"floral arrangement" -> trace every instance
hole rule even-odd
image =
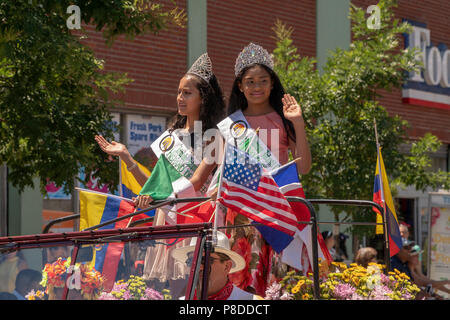
[[[353,263],[348,267],[343,263],[332,262],[329,268],[327,263],[319,265],[320,298],[327,300],[413,300],[420,290],[416,285],[411,283],[410,279],[405,273],[401,273],[396,269],[386,275],[382,272],[386,266],[370,262],[367,268],[361,266]],[[274,282],[266,291],[266,300],[311,300],[314,298],[313,291],[312,273],[308,273],[308,277],[298,274],[294,271],[290,271],[280,282]]]
[[[40,290],[35,291],[34,289],[32,290],[24,297],[28,300],[43,300],[45,299],[45,295],[44,291]]]
[[[98,300],[170,300],[171,296],[169,290],[165,289],[161,293],[151,288],[148,288],[145,282],[142,277],[131,275],[128,281],[120,280],[114,283],[113,289],[109,292],[102,292],[98,298]]]
[[[44,293],[48,295],[49,299],[54,299],[55,297],[54,288],[64,288],[71,265],[71,259],[70,257],[66,259],[59,258],[54,262],[50,264],[46,264],[42,272],[42,280],[39,284],[45,289],[36,291],[33,290],[25,297],[29,300],[44,299]],[[103,287],[104,278],[101,274],[88,264],[76,263],[73,267],[73,275],[79,276],[79,281],[74,281],[77,283],[74,288],[69,288],[80,290],[80,292],[85,299],[92,300],[98,296]]]

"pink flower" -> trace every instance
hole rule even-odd
[[[160,293],[155,290],[151,288],[147,288],[145,291],[145,295],[140,299],[143,300],[163,300],[164,298]]]
[[[356,290],[357,289],[347,283],[344,284],[337,284],[335,287],[333,294],[335,298],[345,300],[351,299]]]
[[[386,286],[382,285],[383,286],[377,286],[372,290],[371,295],[371,300],[391,300],[391,298],[387,295],[392,293],[392,290],[390,289]]]
[[[123,294],[123,300],[130,300],[131,297],[132,299],[132,295],[129,291],[125,291]]]
[[[380,274],[381,282],[381,283],[385,285],[389,284],[389,280],[390,281],[388,276],[386,274],[382,273]]]
[[[365,300],[364,297],[361,296],[355,292],[351,297],[350,300]]]
[[[280,298],[281,284],[275,282],[270,286],[268,287],[265,293],[265,299],[268,300],[280,300]]]

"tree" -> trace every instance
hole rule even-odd
[[[395,19],[392,12],[395,1],[389,0],[381,0],[378,4],[380,10],[381,24],[379,29],[369,29],[366,24],[365,11],[352,5],[350,12],[353,40],[348,50],[338,49],[332,52],[321,74],[315,67],[315,60],[305,57],[301,58],[292,42],[291,36],[293,29],[278,21],[273,29],[277,45],[274,51],[275,68],[287,91],[297,98],[304,112],[308,137],[310,141],[313,163],[310,173],[302,178],[307,198],[351,199],[372,200],[374,175],[377,155],[374,128],[375,118],[383,157],[392,187],[399,184],[412,185],[419,190],[424,190],[428,187],[450,188],[449,172],[430,172],[431,162],[428,154],[437,150],[441,144],[435,136],[428,134],[418,141],[412,142],[410,154],[400,153],[400,146],[408,142],[406,136],[407,122],[396,116],[389,116],[385,108],[376,100],[380,96],[380,90],[388,91],[401,86],[408,72],[414,70],[420,66],[416,59],[414,50],[399,48],[401,35],[409,31],[410,26]],[[375,221],[375,215],[362,214],[368,210],[357,207],[333,206],[332,210],[337,221]],[[366,228],[358,228],[352,231],[368,232]]]
[[[111,125],[110,109],[121,102],[112,99],[112,94],[119,92],[132,80],[121,74],[103,71],[103,61],[96,58],[93,51],[80,42],[85,30],[69,30],[69,19],[78,19],[82,23],[95,26],[97,31],[102,31],[105,40],[109,45],[121,34],[131,39],[135,36],[149,32],[156,33],[170,25],[185,26],[185,13],[179,9],[167,9],[156,3],[142,0],[138,1],[101,0],[83,1],[41,0],[19,1],[8,0],[0,2],[0,162],[9,165],[8,180],[21,191],[27,186],[33,187],[33,177],[39,177],[41,190],[44,195],[47,178],[59,186],[64,184],[66,193],[74,189],[74,180],[81,167],[94,174],[103,183],[107,183],[114,188],[118,183],[117,167],[106,163],[107,156],[94,145],[94,135],[100,132],[110,139],[115,128]],[[71,16],[70,5],[77,5],[79,16]]]

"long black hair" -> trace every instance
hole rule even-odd
[[[208,82],[196,75],[188,73],[196,81],[196,88],[199,90],[202,102],[201,102],[199,119],[202,123],[202,128],[203,134],[207,129],[215,128],[217,123],[221,121],[225,116],[225,103],[223,93],[219,83],[215,75],[213,74]],[[187,116],[183,116],[177,113],[172,119],[168,129],[171,132],[176,129],[184,128],[186,124]]]
[[[229,115],[240,109],[243,111],[248,108],[248,103],[244,93],[240,91],[239,84],[242,83],[242,79],[245,74],[247,70],[257,65],[263,67],[269,74],[271,78],[273,85],[269,98],[269,102],[271,106],[277,113],[281,118],[288,136],[292,141],[296,141],[295,135],[295,131],[292,123],[290,120],[286,119],[283,113],[283,106],[282,99],[285,93],[285,91],[278,76],[273,70],[266,66],[261,64],[252,64],[242,69],[240,73],[236,77],[233,84],[231,92],[227,111],[227,115]]]

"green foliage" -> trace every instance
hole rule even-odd
[[[338,49],[331,53],[322,73],[315,69],[315,60],[308,58],[301,58],[292,44],[291,34],[294,31],[278,21],[274,28],[277,47],[274,51],[275,68],[287,92],[296,97],[302,107],[307,125],[307,132],[313,158],[313,164],[310,173],[302,178],[308,198],[354,199],[372,200],[373,182],[377,156],[374,123],[376,121],[379,142],[382,148],[382,153],[387,172],[395,181],[414,186],[419,190],[424,190],[427,186],[450,188],[449,174],[445,172],[433,173],[429,171],[430,163],[429,152],[436,151],[440,144],[436,137],[428,134],[419,141],[413,143],[410,154],[400,153],[400,146],[408,142],[405,137],[408,123],[397,116],[390,116],[384,107],[375,100],[380,97],[379,89],[388,90],[399,87],[406,78],[407,72],[414,70],[420,66],[415,58],[415,51],[411,49],[400,49],[400,36],[411,28],[405,23],[401,23],[393,17],[392,8],[396,2],[389,0],[383,0],[378,3],[381,10],[381,29],[367,29],[365,11],[352,6],[349,14],[352,22],[353,40],[348,50]],[[351,218],[355,221],[374,221],[375,217],[369,209],[337,206],[332,209],[341,222]],[[347,216],[338,216],[347,212]]]
[[[118,183],[118,168],[107,163],[107,156],[94,144],[94,135],[100,133],[112,139],[113,129],[109,110],[121,103],[110,98],[111,94],[122,91],[125,85],[131,82],[125,74],[108,73],[103,70],[103,62],[95,57],[94,52],[80,42],[83,32],[72,32],[67,28],[66,21],[70,14],[65,12],[70,4],[79,4],[82,20],[96,26],[97,30],[102,30],[106,41],[110,43],[121,34],[130,37],[151,31],[157,32],[171,23],[179,24],[183,22],[183,13],[177,9],[166,11],[161,5],[144,1],[66,1],[52,0],[14,1],[0,2],[0,162],[9,165],[8,180],[21,191],[27,186],[33,186],[33,177],[39,176],[41,190],[45,195],[45,187],[48,178],[60,186],[65,183],[65,191],[70,192],[74,186],[74,179],[82,166],[92,173],[103,183],[108,183],[114,188]]]

